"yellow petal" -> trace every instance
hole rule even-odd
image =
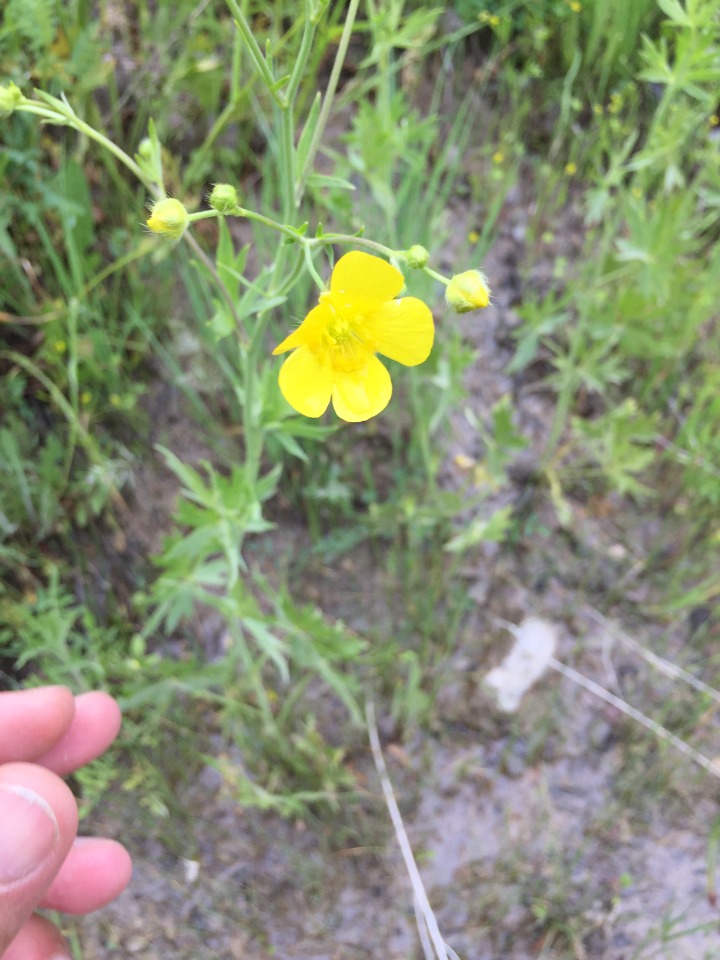
[[[322,363],[310,349],[305,346],[301,346],[285,360],[280,370],[279,379],[280,390],[287,401],[293,408],[305,416],[317,418],[325,412],[330,401],[333,380],[332,367],[327,363]]]
[[[434,326],[432,313],[425,303],[416,298],[408,297],[382,304],[373,315],[366,318],[365,329],[372,339],[377,351],[382,354],[407,366],[413,366],[425,361],[429,355],[434,341]]]
[[[356,371],[335,371],[332,392],[333,405],[336,413],[341,419],[351,422],[365,421],[381,412],[388,404],[392,394],[392,385],[389,373],[380,361],[373,355],[368,355],[368,363]]]
[[[320,345],[324,333],[332,319],[332,315],[327,305],[320,303],[310,311],[301,324],[273,350],[273,355],[278,355],[300,346],[316,347]]]
[[[402,273],[386,261],[378,257],[359,251],[351,251],[340,258],[335,266],[331,277],[330,290],[332,294],[338,294],[361,301],[380,302],[391,300],[404,288],[404,278]]]

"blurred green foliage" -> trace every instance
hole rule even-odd
[[[21,114],[0,120],[0,663],[10,684],[29,678],[109,688],[120,697],[129,719],[126,784],[143,787],[154,813],[166,813],[172,794],[146,760],[181,723],[184,702],[246,752],[248,769],[222,768],[240,799],[290,813],[354,788],[342,754],[313,720],[313,698],[332,696],[352,723],[363,691],[374,686],[388,696],[398,728],[409,730],[431,714],[433,671],[447,653],[466,606],[458,565],[480,544],[523,535],[511,506],[485,510],[525,443],[509,394],[487,410],[470,409],[464,377],[477,358],[454,319],[438,324],[438,344],[427,365],[400,372],[385,427],[343,431],[294,416],[277,392],[275,366],[262,360],[254,391],[265,444],[250,474],[237,465],[248,434],[244,346],[231,336],[240,323],[262,316],[278,331],[307,311],[311,291],[296,244],[281,254],[294,283],[269,300],[263,292],[274,250],[261,227],[196,229],[199,253],[159,247],[141,228],[147,193],[110,155],[84,139]],[[720,76],[719,0],[466,0],[435,6],[396,1],[362,4],[315,173],[307,181],[307,216],[328,230],[362,231],[400,250],[419,241],[439,255],[479,262],[491,249],[511,196],[524,186],[533,197],[518,245],[519,319],[507,372],[518,386],[538,376],[555,397],[555,415],[537,467],[542,488],[569,527],[569,497],[611,491],[666,517],[687,558],[668,588],[672,609],[716,598],[720,585],[706,573],[718,554],[717,504],[720,499],[718,261],[717,89]],[[288,201],[278,171],[284,147],[272,94],[263,84],[224,4],[8,0],[0,27],[1,78],[68,97],[78,115],[133,156],[150,144],[170,192],[198,208],[214,182],[226,179],[270,214]],[[88,558],[122,527],[123,509],[146,492],[132,487],[155,439],[152,396],[159,384],[182,403],[204,448],[199,459],[183,463],[184,449],[161,454],[180,493],[166,542],[133,572],[134,600],[116,599]],[[309,530],[309,555],[331,564],[361,542],[376,545],[389,587],[405,604],[375,648],[301,599],[292,579],[308,558],[272,534],[290,516]],[[297,159],[307,156],[343,26],[345,4],[240,4],[272,69],[289,71],[301,47],[305,12],[319,18],[298,95]],[[441,477],[451,416],[460,412],[483,453],[463,490],[447,490]],[[554,230],[564,230],[569,209],[582,224],[577,257],[557,258],[550,282],[534,279]],[[220,641],[211,656],[198,628],[211,611]],[[430,278],[412,276],[414,294],[440,302]],[[281,553],[272,584],[262,570],[263,550]],[[216,272],[229,292],[232,311],[217,290]],[[111,772],[87,790],[102,792]]]

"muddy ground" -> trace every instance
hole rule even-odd
[[[507,202],[496,241],[484,265],[494,291],[494,306],[482,316],[462,317],[464,333],[479,355],[468,375],[469,403],[481,417],[507,391],[515,397],[519,425],[533,443],[519,455],[511,484],[486,505],[530,505],[538,531],[513,547],[484,546],[468,557],[460,573],[473,605],[462,622],[456,647],[436,677],[436,705],[430,725],[398,739],[386,717],[380,717],[389,770],[427,890],[445,940],[463,960],[628,960],[720,958],[720,915],[708,870],[711,830],[719,814],[717,782],[682,755],[574,683],[549,673],[526,695],[517,715],[502,715],[481,682],[512,642],[502,624],[538,615],[557,625],[560,658],[660,719],[667,705],[690,710],[693,698],[613,637],[612,622],[618,621],[636,640],[700,673],[711,635],[696,643],[687,620],[666,621],[648,615],[658,589],[645,564],[666,533],[653,507],[609,497],[571,499],[572,524],[561,528],[546,492],[532,487],[533,465],[549,427],[553,403],[538,381],[542,368],[513,378],[506,375],[523,287],[520,272],[532,199],[519,187]],[[94,813],[86,829],[124,837],[136,866],[131,886],[115,904],[76,925],[86,960],[126,957],[237,960],[349,960],[366,957],[405,960],[421,958],[410,887],[369,754],[360,742],[351,759],[359,796],[339,812],[293,822],[238,807],[218,772],[209,765],[183,787],[178,800],[189,812],[185,852],[160,840],[164,827],[138,815],[136,794],[112,797]],[[393,620],[377,554],[363,544],[332,568],[309,559],[297,590],[360,633]],[[554,256],[573,257],[582,242],[582,224],[571,205],[562,223],[549,224],[557,241],[534,272],[533,285],[549,284]],[[442,482],[457,487],[462,480],[455,456],[483,457],[477,436],[458,413],[449,443]],[[142,483],[147,511],[167,517],[167,479],[158,465],[144,465]],[[700,718],[704,750],[720,754],[715,712],[709,709]],[[301,551],[308,532],[286,518],[279,549]],[[163,441],[177,451],[188,424],[165,420]]]

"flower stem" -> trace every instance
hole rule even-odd
[[[236,0],[226,0],[253,64],[272,97],[278,104],[282,106],[282,98],[276,89],[275,80],[255,38],[251,28],[242,10]]]
[[[316,154],[320,144],[327,123],[352,33],[353,28],[360,0],[350,0],[345,22],[331,73],[304,164],[302,169],[299,173],[295,187],[295,199],[298,207],[302,201],[308,177],[313,167]]]

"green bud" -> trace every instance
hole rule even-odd
[[[417,244],[410,247],[405,254],[405,259],[408,266],[414,269],[422,269],[427,265],[430,255],[426,248]]]
[[[239,199],[237,189],[230,184],[220,183],[214,186],[209,198],[209,203],[212,209],[223,215],[232,214],[239,204]]]
[[[470,270],[453,276],[446,289],[446,302],[458,313],[463,313],[482,308],[487,307],[490,301],[490,291],[485,277],[479,270]]]
[[[11,115],[22,99],[22,93],[19,87],[11,81],[9,84],[0,86],[0,119],[5,119]]]
[[[138,146],[137,153],[138,157],[144,160],[151,160],[153,153],[153,148],[151,140],[147,137],[142,139]]]
[[[189,223],[189,215],[185,207],[179,200],[172,198],[165,198],[153,204],[150,216],[146,223],[147,227],[153,232],[174,241],[180,240]]]

